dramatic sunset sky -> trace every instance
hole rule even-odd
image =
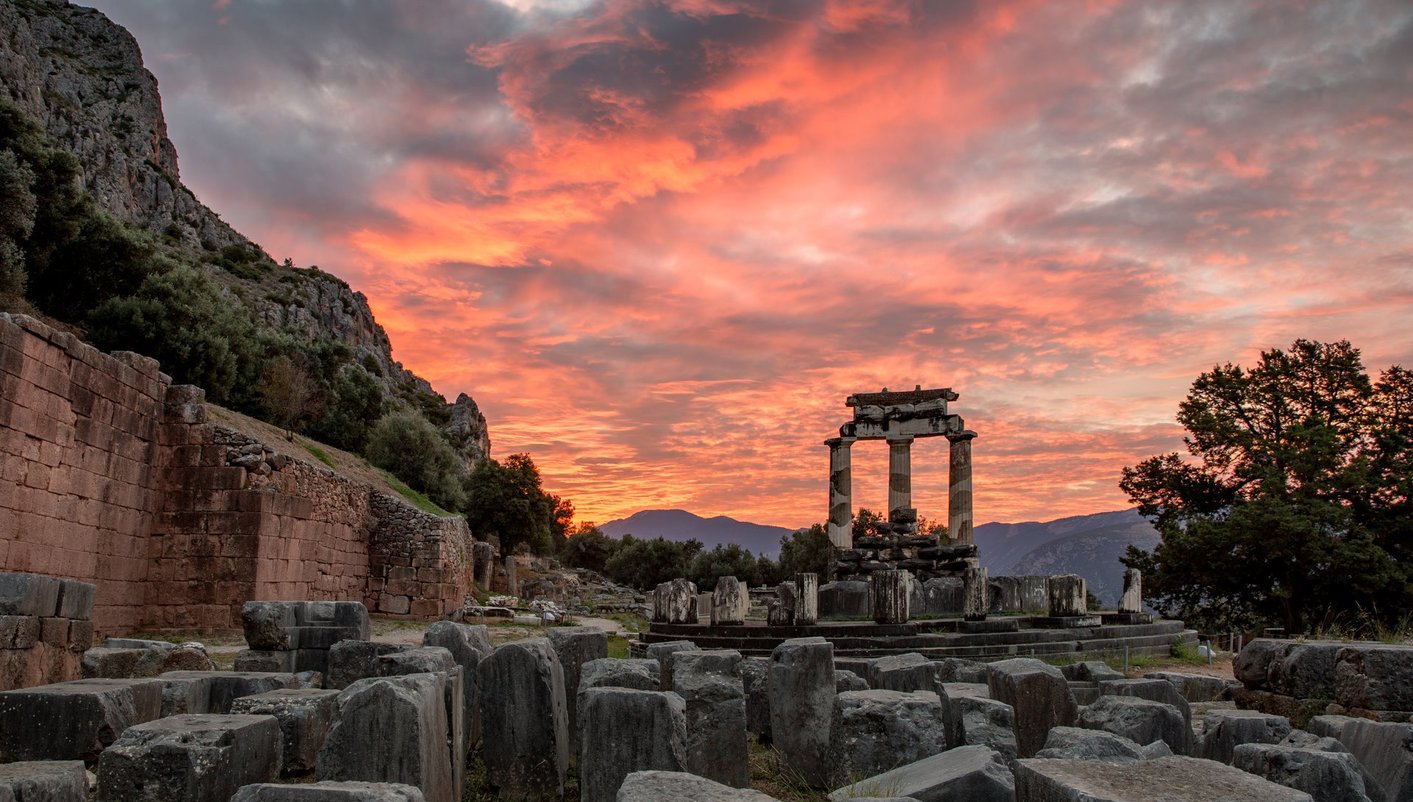
[[[847,393],[919,385],[955,388],[955,409],[974,430],[977,521],[1043,519],[1121,508],[1120,467],[1181,445],[1175,407],[1198,372],[1303,338],[1352,340],[1375,370],[1413,359],[1413,3],[1389,2],[808,2],[497,0],[97,0],[93,3],[134,33],[159,81],[184,180],[209,205],[276,257],[331,270],[365,293],[402,361],[450,398],[468,391],[489,417],[494,454],[531,453],[551,490],[572,498],[582,519],[601,521],[660,506],[796,527],[825,518],[828,457],[822,441],[848,419]],[[946,441],[924,441],[914,447],[915,500],[923,516],[945,517]],[[886,447],[872,442],[855,447],[855,506],[886,506]]]

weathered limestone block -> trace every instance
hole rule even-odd
[[[910,618],[910,598],[908,581],[909,575],[904,571],[893,569],[875,571],[870,577],[870,593],[872,600],[872,617],[877,624],[905,624]]]
[[[472,544],[472,550],[474,581],[477,586],[489,591],[495,564],[495,546],[489,542],[477,541]]]
[[[0,693],[0,763],[25,761],[68,760],[93,761],[129,727],[159,718],[162,705],[162,683],[153,679],[87,679],[9,691]]]
[[[168,717],[130,727],[98,758],[99,802],[128,802],[134,800],[169,800],[173,802],[227,802],[242,785],[275,781],[280,776],[282,753],[279,723],[273,716],[187,714]]]
[[[830,757],[834,770],[834,784],[846,784],[851,780],[873,776],[945,751],[947,742],[940,702],[936,693],[930,691],[913,693],[884,690],[864,690],[841,693],[836,696],[830,731]]]
[[[1076,727],[1056,727],[1051,729],[1044,748],[1036,754],[1036,758],[1055,759],[1096,760],[1121,762],[1145,759],[1145,755],[1142,746],[1128,738],[1101,730]]]
[[[582,694],[587,689],[598,687],[617,687],[644,690],[661,690],[660,665],[656,659],[636,659],[602,658],[587,662],[581,669],[578,693]]]
[[[1036,759],[1019,761],[1015,769],[1015,802],[1215,802],[1312,802],[1308,794],[1281,786],[1231,767],[1190,757],[1173,756],[1144,761],[1114,762],[1095,760],[1070,760]]]
[[[318,753],[326,738],[336,710],[339,690],[302,689],[280,689],[235,699],[232,705],[232,714],[273,716],[279,724],[283,746],[282,757],[283,774],[287,776],[307,774],[315,770]]]
[[[628,775],[619,789],[615,802],[666,802],[670,800],[689,800],[693,802],[775,802],[772,798],[754,790],[732,788],[689,773],[661,771],[639,771]]]
[[[867,680],[869,688],[904,692],[921,691],[935,691],[938,678],[938,665],[917,653],[909,653],[876,658],[870,661]]]
[[[1402,802],[1413,798],[1413,724],[1377,722],[1361,719],[1348,721],[1340,730],[1339,740],[1368,772],[1390,802]],[[1366,793],[1373,790],[1366,780]]]
[[[1049,616],[1054,617],[1084,616],[1088,614],[1087,603],[1087,588],[1084,578],[1074,574],[1051,576],[1049,584],[1050,602]]]
[[[478,665],[478,682],[481,692],[483,731],[488,734],[483,743],[482,755],[490,784],[505,798],[527,798],[562,795],[568,761],[567,707],[565,702],[563,670],[548,639],[532,639],[506,643],[499,646]]]
[[[835,669],[835,685],[837,694],[850,691],[870,690],[869,682],[850,671]]]
[[[447,748],[448,738],[444,677],[439,674],[415,674],[395,677],[361,679],[346,687],[338,697],[335,718],[316,760],[316,777],[320,780],[406,783],[420,789],[428,802],[454,802],[461,794],[453,787],[452,770]]]
[[[1221,763],[1230,764],[1235,746],[1246,743],[1277,744],[1292,732],[1288,718],[1249,710],[1213,710],[1206,713],[1203,723],[1203,736],[1201,748],[1201,757]]]
[[[232,797],[231,802],[427,802],[420,790],[412,786],[393,783],[342,782],[326,781],[306,784],[255,784],[244,786]]]
[[[1098,683],[1099,692],[1103,695],[1127,696],[1145,699],[1169,705],[1175,708],[1182,715],[1186,728],[1191,729],[1191,706],[1173,684],[1164,680],[1154,679],[1125,679],[1104,680]]]
[[[237,653],[234,663],[234,670],[245,672],[268,672],[291,673],[295,672],[297,664],[297,652],[293,650],[285,651],[244,649]]]
[[[1235,678],[1252,690],[1270,689],[1266,683],[1272,664],[1280,661],[1295,643],[1291,641],[1268,639],[1256,639],[1246,644],[1233,658],[1233,671]]]
[[[712,605],[709,619],[713,625],[734,625],[744,623],[749,607],[749,597],[746,583],[739,581],[733,576],[719,577],[716,588],[712,596]]]
[[[410,650],[411,646],[380,643],[363,640],[347,640],[336,643],[329,651],[325,683],[326,687],[334,689],[344,689],[357,680],[379,676],[375,662],[378,657],[395,652]]]
[[[939,683],[938,692],[942,706],[943,722],[949,748],[967,745],[987,746],[1001,753],[1009,762],[1018,756],[1014,726],[1014,712],[1011,706],[991,699],[986,685],[971,683]]]
[[[949,576],[932,578],[922,582],[923,604],[922,613],[931,616],[952,616],[959,615],[963,609],[964,584],[960,577]]]
[[[678,772],[687,770],[687,738],[686,707],[681,697],[668,692],[611,687],[585,688],[581,696],[579,775],[582,802],[613,802],[620,786],[629,774],[639,771],[656,770]]]
[[[1142,588],[1142,574],[1139,569],[1127,568],[1124,573],[1122,594],[1118,604],[1117,612],[1135,614],[1144,612]]]
[[[773,649],[768,679],[772,741],[783,763],[812,786],[825,787],[832,773],[828,760],[830,723],[832,719],[835,694],[832,644],[822,638],[799,638],[785,641]]]
[[[83,678],[150,678],[162,673],[166,654],[163,650],[144,648],[112,648],[104,646],[91,648],[84,653],[81,665],[81,674]]]
[[[1021,611],[1021,591],[1019,578],[1010,576],[996,576],[989,578],[989,608],[991,612],[1002,613],[1014,613]]]
[[[826,583],[819,588],[819,608],[821,617],[828,618],[861,619],[871,617],[872,607],[869,595],[869,583],[862,581],[848,580]]]
[[[241,608],[241,620],[244,636],[249,647],[257,650],[282,651],[298,649],[298,645],[291,640],[290,631],[298,625],[296,610],[297,602],[265,601],[248,601]]]
[[[275,690],[301,687],[303,682],[298,674],[280,673],[224,671],[168,671],[157,677],[163,685],[163,709],[177,712],[225,714],[231,712],[234,699]],[[185,711],[179,708],[185,703]]]
[[[986,684],[988,680],[988,663],[960,658],[944,658],[938,661],[939,681],[944,682],[977,683]]]
[[[654,593],[653,622],[676,624],[692,624],[697,623],[695,599],[697,591],[693,582],[679,578],[658,585]]]
[[[577,760],[578,755],[577,740],[577,698],[583,666],[591,661],[608,658],[608,644],[607,633],[595,627],[577,626],[573,627],[553,627],[548,630],[548,636],[560,663],[564,679],[567,725],[570,741],[570,760]]]
[[[462,669],[462,681],[466,705],[464,715],[468,748],[472,748],[481,741],[479,694],[476,682],[476,670],[480,661],[490,654],[492,650],[488,629],[483,625],[471,625],[450,621],[438,621],[429,626],[423,637],[423,646],[433,646],[447,649]]]
[[[1352,754],[1269,744],[1240,744],[1233,751],[1232,766],[1281,785],[1306,792],[1317,802],[1365,802],[1371,798],[1366,794],[1362,768]]]
[[[1292,643],[1279,660],[1273,660],[1269,666],[1266,688],[1276,693],[1303,699],[1333,699],[1335,695],[1336,675],[1335,667],[1337,655],[1348,646],[1341,642],[1309,642]]]
[[[977,621],[986,619],[990,609],[990,588],[987,569],[976,566],[969,566],[964,569],[962,580],[963,584],[962,595],[962,611],[964,619],[968,621]]]
[[[1124,680],[1126,675],[1111,668],[1103,661],[1085,661],[1067,665],[1061,667],[1061,671],[1068,681],[1090,682],[1097,683],[1110,680]]]
[[[1003,757],[996,751],[984,746],[962,746],[839,788],[829,794],[829,802],[844,802],[851,799],[874,797],[897,797],[914,799],[920,802],[962,802],[1016,802],[1015,781]]]
[[[819,619],[819,586],[818,575],[814,573],[800,573],[795,575],[796,596],[793,611],[793,623],[798,626],[815,625]]]
[[[761,743],[770,744],[769,672],[770,660],[766,658],[745,658],[740,666],[746,710],[746,724],[748,732],[755,734]],[[838,673],[836,670],[836,691]]]
[[[785,581],[777,585],[775,599],[767,601],[767,625],[772,626],[790,626],[795,624],[795,616],[798,599],[797,587],[795,581]]]
[[[10,616],[53,617],[59,614],[61,587],[61,579],[41,574],[0,572],[0,615]]]
[[[83,761],[40,761],[0,764],[0,800],[7,802],[88,802],[87,782]]]
[[[1385,644],[1349,644],[1337,652],[1334,669],[1335,701],[1346,708],[1377,711],[1413,711],[1413,646]]]
[[[1179,710],[1171,705],[1134,696],[1105,695],[1080,711],[1076,722],[1079,727],[1103,731],[1124,737],[1141,745],[1161,740],[1176,754],[1189,754],[1192,750],[1192,729]]]
[[[747,751],[745,697],[739,670],[740,654],[734,651],[719,650],[715,651],[684,651],[672,655],[673,691],[685,701],[686,725],[686,771],[734,787],[748,787],[750,778]]]
[[[661,690],[670,691],[672,682],[671,673],[671,655],[681,651],[694,651],[698,650],[696,645],[690,641],[669,641],[649,644],[646,651],[648,657],[658,660],[660,667]]]
[[[448,755],[451,767],[453,788],[463,788],[465,783],[466,756],[469,750],[466,740],[464,687],[461,667],[455,662],[449,650],[439,647],[420,647],[401,652],[388,653],[375,659],[375,667],[381,677],[432,674],[444,677],[443,686]]]
[[[1057,726],[1070,726],[1076,721],[1077,705],[1065,679],[1059,669],[1032,658],[1017,658],[993,663],[988,666],[987,684],[991,698],[1011,706],[1015,715],[1015,730],[1018,750],[1021,757],[1030,757],[1043,747],[1050,728]]]
[[[1144,677],[1150,679],[1161,679],[1173,684],[1177,690],[1189,703],[1229,700],[1234,688],[1241,686],[1235,680],[1213,676],[1180,672],[1159,671],[1146,673]]]

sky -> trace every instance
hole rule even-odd
[[[602,521],[667,506],[792,527],[827,517],[828,437],[850,418],[846,395],[885,388],[950,387],[961,397],[950,406],[973,430],[976,522],[1039,520],[1124,508],[1120,469],[1182,445],[1176,407],[1199,372],[1304,338],[1352,341],[1372,370],[1413,362],[1413,5],[1397,0],[1306,2],[1010,2],[523,0],[96,0],[91,3],[134,33],[159,84],[184,183],[271,256],[332,271],[366,294],[399,359],[449,398],[469,392],[487,415],[495,456],[529,452],[550,490],[573,500],[581,520]],[[913,448],[915,506],[926,517],[946,519],[947,442],[921,439]],[[854,507],[886,507],[887,447],[866,442],[854,446]]]

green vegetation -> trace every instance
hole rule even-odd
[[[1121,486],[1158,529],[1163,541],[1150,553],[1131,548],[1124,564],[1143,570],[1147,599],[1164,615],[1181,618],[1207,631],[1232,631],[1279,624],[1294,634],[1341,625],[1367,635],[1398,629],[1413,603],[1413,409],[1413,373],[1393,365],[1372,381],[1350,342],[1322,343],[1297,339],[1289,351],[1267,350],[1253,369],[1227,364],[1200,375],[1179,408],[1178,421],[1187,429],[1187,454],[1158,455],[1124,471]]]
[[[425,495],[413,489],[389,472],[383,471],[384,478],[391,487],[416,508],[428,513],[444,517],[453,515],[453,513],[441,507]]]
[[[307,451],[318,460],[330,468],[336,467],[332,459],[325,450],[311,443],[305,443],[304,446]]]

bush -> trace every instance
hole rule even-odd
[[[375,465],[387,470],[415,490],[425,493],[435,503],[448,510],[456,511],[465,508],[465,498],[461,484],[463,469],[460,459],[436,428],[424,418],[413,413],[397,412],[382,417],[372,428],[368,435],[365,456]]]

